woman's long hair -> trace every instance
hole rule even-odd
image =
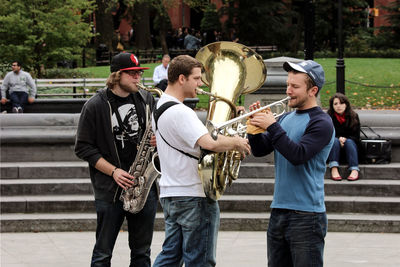
[[[332,96],[329,100],[329,108],[327,112],[333,119],[335,111],[333,105],[334,99],[338,98],[341,104],[346,104],[346,108],[344,112],[345,117],[349,122],[349,127],[352,128],[356,127],[359,122],[357,113],[353,110],[349,101],[349,100],[344,94],[340,93],[336,93],[336,94]]]

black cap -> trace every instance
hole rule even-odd
[[[126,70],[141,70],[150,69],[147,67],[140,67],[140,64],[137,58],[134,54],[130,53],[120,53],[118,54],[112,58],[110,69],[111,72],[114,72]]]

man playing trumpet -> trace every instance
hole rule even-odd
[[[317,104],[317,96],[325,81],[323,67],[310,59],[297,64],[285,62],[283,66],[288,73],[286,94],[290,97],[288,106],[297,110],[282,115],[277,121],[270,110],[255,113],[250,120],[250,124],[263,133],[247,132],[253,155],[259,157],[274,152],[275,170],[275,180],[274,195],[271,207],[271,212],[267,235],[268,266],[323,266],[324,239],[327,231],[327,220],[324,199],[324,176],[326,168],[326,161],[332,146],[335,134],[331,119]],[[259,108],[260,103],[256,102],[249,106],[251,111]]]

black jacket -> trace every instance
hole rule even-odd
[[[111,120],[112,112],[107,93],[107,88],[104,88],[86,102],[82,109],[79,121],[75,145],[75,155],[89,163],[90,176],[94,191],[95,199],[110,201],[114,201],[118,199],[117,193],[118,186],[112,177],[101,172],[94,167],[99,159],[102,157],[110,163],[118,167],[121,167],[117,149],[114,139]],[[152,94],[144,90],[140,89],[135,95],[142,105],[136,109],[140,108],[144,111],[140,114],[145,114],[145,105],[148,103],[152,111],[155,103]]]
[[[350,118],[346,116],[346,121],[342,124],[339,123],[335,115],[331,116],[335,129],[335,137],[337,138],[342,137],[349,138],[353,140],[358,144],[360,139],[360,121],[358,115],[357,113],[356,116],[357,124],[353,127],[349,127],[350,120],[349,122]]]

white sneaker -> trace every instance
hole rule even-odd
[[[19,111],[17,107],[13,107],[12,109],[12,113],[19,113]]]
[[[18,107],[18,113],[23,113],[23,111],[22,107]]]

